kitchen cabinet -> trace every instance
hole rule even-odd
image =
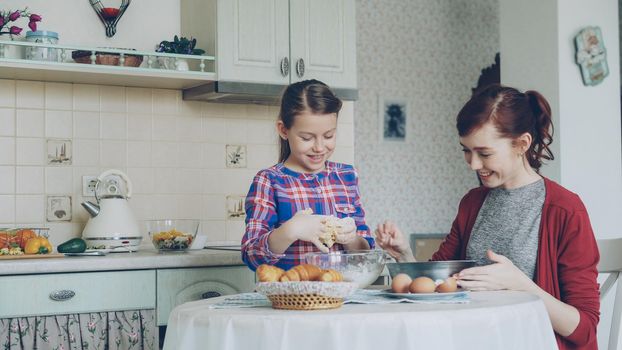
[[[283,86],[297,81],[316,78],[336,89],[356,89],[356,59],[355,0],[225,0],[195,1],[182,2],[182,31],[184,35],[197,37],[200,46],[215,50],[217,81],[254,83]]]

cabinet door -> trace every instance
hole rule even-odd
[[[218,35],[217,48],[217,70],[219,80],[252,82],[274,84],[289,84],[289,75],[281,73],[281,64],[284,59],[289,60],[289,31],[288,0],[219,0],[217,9],[218,15],[217,31]]]
[[[175,269],[163,269],[157,271],[157,324],[158,326],[167,324],[169,314],[174,307],[187,302],[225,295],[247,292],[251,292],[255,286],[255,276],[253,272],[245,266],[237,266],[233,267],[222,267]]]
[[[356,88],[356,45],[355,0],[290,0],[290,40],[292,69],[291,78],[292,82],[314,78],[322,81],[334,88]],[[302,70],[302,62],[304,66],[304,74]]]

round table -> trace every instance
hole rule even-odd
[[[212,303],[221,302],[223,297],[184,304],[175,308],[170,315],[164,345],[165,350],[182,349],[186,350],[197,349],[238,350],[273,349],[317,350],[340,349],[372,350],[389,349],[403,350],[412,349],[464,350],[469,349],[557,349],[554,333],[543,302],[537,297],[528,293],[507,291],[470,292],[471,303],[463,304],[345,304],[340,308],[332,310],[303,311],[277,310],[268,307],[215,309],[208,307]]]

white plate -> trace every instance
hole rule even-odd
[[[468,297],[468,291],[460,291],[449,293],[395,293],[390,290],[392,289],[382,290],[379,294],[387,297],[398,298],[404,298],[414,300],[444,300],[458,298],[464,298]]]

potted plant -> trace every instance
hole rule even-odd
[[[15,39],[12,37],[20,35],[23,29],[19,26],[15,25],[17,21],[21,18],[28,18],[28,26],[34,33],[37,29],[37,22],[41,21],[42,17],[39,15],[29,12],[27,7],[22,10],[0,10],[0,40],[6,40],[4,36],[8,35],[11,40]],[[14,45],[5,45],[2,51],[0,57],[15,58],[22,58],[22,47]]]
[[[155,52],[165,53],[169,53],[191,55],[201,55],[205,53],[204,50],[195,48],[196,44],[196,39],[183,37],[180,38],[175,34],[173,41],[161,41],[157,47]],[[158,57],[158,61],[162,67],[167,69],[188,70],[188,61],[184,58]]]

